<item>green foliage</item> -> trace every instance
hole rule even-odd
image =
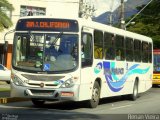
[[[6,28],[8,28],[12,26],[12,22],[10,18],[8,17],[4,11],[4,8],[10,11],[14,10],[13,6],[6,0],[0,0],[0,31],[2,31]]]
[[[148,36],[152,38],[154,43],[154,48],[160,48],[160,9],[159,11],[160,7],[160,0],[153,0],[138,16],[134,19],[135,23],[135,25],[130,25],[127,29],[127,30],[138,33],[144,35]],[[140,10],[145,6],[143,5],[139,7],[137,7],[137,10],[141,11]],[[126,20],[129,21],[129,20],[130,19]],[[130,18],[131,19],[133,16]]]

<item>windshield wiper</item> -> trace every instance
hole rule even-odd
[[[58,40],[63,34],[63,32],[60,32],[56,37],[53,43],[55,45]]]

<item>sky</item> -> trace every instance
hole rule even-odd
[[[64,16],[64,11],[66,16],[68,16],[70,13],[70,16],[75,16],[79,14],[77,14],[78,8],[79,0],[47,0],[48,2],[49,7],[50,5],[50,11],[52,16],[56,15],[56,17],[59,13],[60,17],[61,15]],[[121,1],[122,0],[83,0],[84,3],[88,3],[90,5],[95,7],[96,11],[95,10],[94,15],[95,17],[100,15],[108,11],[113,11],[120,5]],[[53,3],[57,4],[53,7]],[[40,0],[43,1],[47,1],[45,0]],[[58,11],[58,14],[57,13],[56,11]],[[126,1],[128,0],[123,0]],[[70,4],[67,3],[72,3]]]
[[[88,2],[89,3],[94,4],[95,8],[96,8],[95,15],[96,16],[97,16],[107,11],[113,11],[120,5],[121,1],[122,0],[84,0],[84,2]],[[128,0],[123,0],[126,1]]]

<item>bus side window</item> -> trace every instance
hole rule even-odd
[[[120,60],[125,60],[125,50],[124,41],[124,37],[122,36],[117,35],[116,38],[116,59],[122,61]]]
[[[113,34],[108,33],[104,33],[104,53],[105,59],[107,59],[111,60],[115,59],[115,45],[114,42],[115,44],[115,39]]]
[[[82,67],[87,66],[91,66],[93,61],[92,58],[93,60],[92,56],[92,52],[93,54],[92,49],[92,38],[91,34],[85,33],[82,34],[81,49],[81,55]]]
[[[97,59],[102,59],[103,57],[103,32],[96,30],[94,32],[94,58]]]
[[[142,62],[148,63],[148,55],[149,57],[148,52],[148,43],[146,42],[142,42]]]
[[[122,58],[121,51],[122,50],[118,49],[116,51],[116,60],[121,60]]]
[[[134,43],[134,58],[135,62],[140,62],[141,60],[141,41],[140,40],[136,40],[135,38]]]
[[[149,55],[149,62],[152,63],[152,43],[149,43],[149,47],[148,51]]]
[[[133,39],[131,38],[126,37],[125,41],[126,51],[126,60],[129,61],[133,61],[133,46],[134,48],[133,43]]]

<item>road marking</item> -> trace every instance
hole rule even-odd
[[[17,106],[19,107],[14,106],[10,106],[0,105],[0,108],[6,108],[13,109],[11,108],[16,109],[44,109],[42,108],[37,108],[27,107],[23,107]]]
[[[113,109],[118,109],[128,107],[132,106],[134,104],[130,104],[128,105],[121,106],[112,108],[109,109],[115,110]]]

